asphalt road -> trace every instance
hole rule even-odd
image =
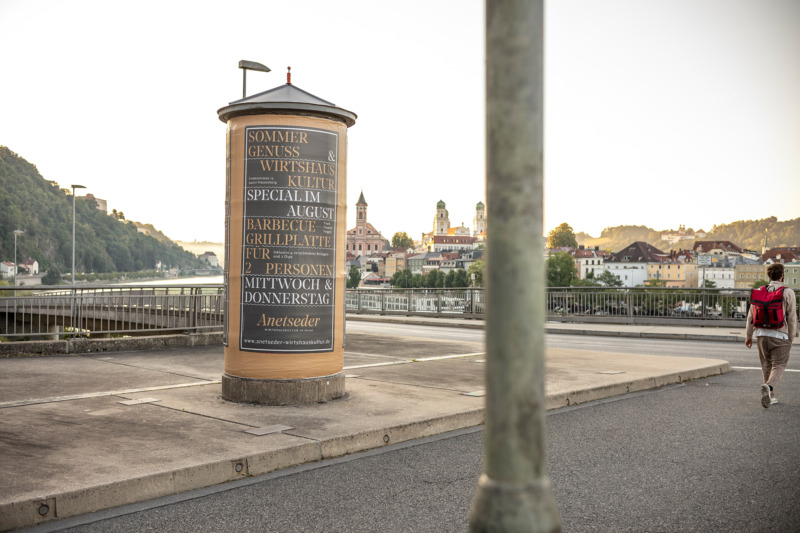
[[[573,349],[580,342],[594,350],[719,357],[725,354],[738,370],[726,375],[548,413],[548,470],[565,531],[660,531],[800,531],[800,372],[787,372],[778,390],[781,403],[766,410],[760,406],[759,377],[756,354],[731,343],[595,338],[550,336],[547,344],[564,342]],[[406,443],[331,461],[308,465],[260,477],[44,526],[39,531],[62,530],[88,532],[193,531],[335,531],[434,532],[466,531],[469,506],[481,471],[482,430],[474,430]],[[798,369],[797,353],[789,368]]]

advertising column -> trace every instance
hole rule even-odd
[[[275,90],[236,102],[220,110],[220,118],[228,124],[228,180],[226,204],[226,304],[225,371],[222,378],[222,395],[226,400],[274,405],[314,403],[340,398],[345,392],[343,369],[346,208],[346,132],[356,115],[329,105],[316,105],[290,101],[297,89],[288,84],[275,96]]]

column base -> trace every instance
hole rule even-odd
[[[546,477],[527,485],[518,485],[494,481],[484,473],[479,481],[476,493],[472,502],[469,519],[470,532],[521,531],[543,533],[556,533],[561,531],[560,517],[550,488],[549,481]]]
[[[298,405],[322,403],[342,397],[345,393],[345,376],[342,372],[328,376],[288,380],[269,380],[237,377],[226,374],[222,375],[222,396],[225,400],[241,403],[251,403],[276,406],[287,405]]]

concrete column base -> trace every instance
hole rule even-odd
[[[245,378],[222,374],[222,397],[226,400],[241,403],[252,403],[277,406],[282,405],[295,405],[321,403],[342,397],[345,393],[345,375],[341,373],[320,377],[289,380],[269,380]]]

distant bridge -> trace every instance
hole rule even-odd
[[[151,287],[108,285],[104,286],[79,286],[65,290],[63,286],[11,287],[0,287],[0,335],[10,340],[41,339],[55,340],[76,335],[107,336],[112,334],[131,335],[149,335],[182,332],[204,332],[223,331],[223,285],[174,285]]]

